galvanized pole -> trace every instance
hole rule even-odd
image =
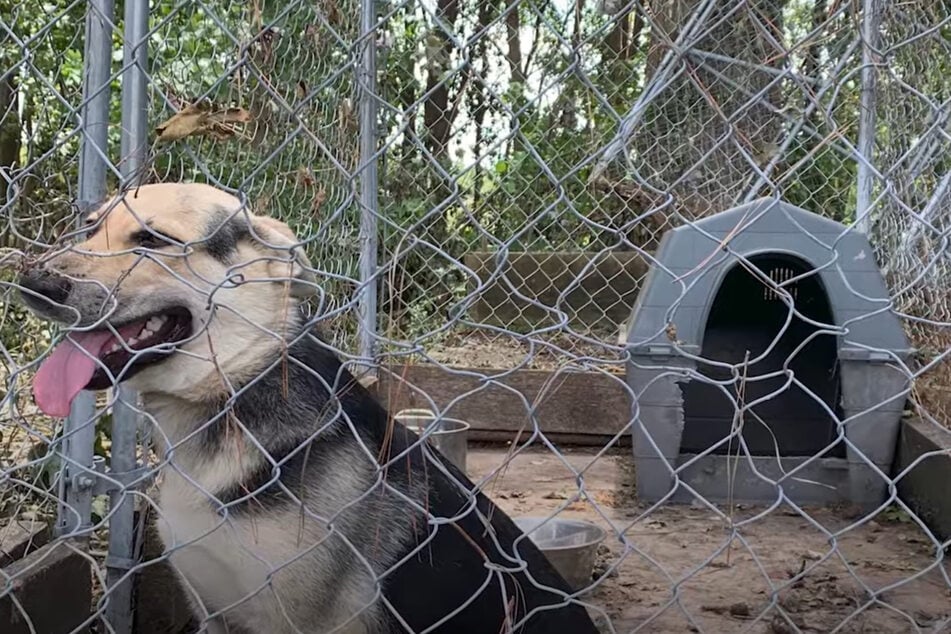
[[[128,186],[141,183],[146,168],[148,145],[147,115],[148,107],[147,99],[148,77],[147,73],[148,55],[148,32],[149,4],[148,0],[126,0],[124,10],[124,57],[121,81],[122,113],[121,157],[120,168],[123,178],[123,185]]]
[[[137,434],[140,424],[138,410],[138,394],[125,387],[118,387],[113,409],[110,475],[125,486],[110,493],[111,512],[109,524],[109,547],[106,561],[108,590],[109,596],[106,609],[108,621],[116,634],[130,634],[133,626],[132,579],[127,573],[134,565],[135,544],[134,498],[125,487],[129,482],[129,477],[137,467]],[[142,181],[147,161],[147,77],[149,0],[126,0],[124,7],[124,53],[121,80],[121,148],[120,168],[122,176],[122,190],[128,192]]]
[[[79,166],[78,198],[81,205],[87,205],[102,199],[106,192],[108,126],[109,122],[112,26],[114,15],[114,0],[91,0],[87,6],[83,88],[83,104],[80,111],[81,143]],[[66,535],[89,528],[91,521],[92,488],[96,476],[92,473],[95,436],[95,396],[89,392],[81,392],[74,400],[64,426],[64,442],[63,497],[66,502],[59,505],[56,529],[57,535]]]
[[[375,344],[377,329],[378,284],[376,277],[378,265],[377,255],[378,245],[378,192],[377,141],[378,135],[376,91],[376,54],[377,50],[375,28],[377,20],[375,0],[362,0],[361,33],[363,40],[363,52],[357,74],[360,103],[360,201],[361,208],[359,272],[362,289],[358,302],[359,319],[358,350],[362,360],[371,367],[375,358]]]
[[[873,167],[876,132],[876,79],[877,71],[875,67],[877,53],[879,46],[879,31],[881,15],[880,0],[863,0],[862,40],[863,44],[861,79],[860,110],[857,150],[859,154],[857,176],[856,228],[868,235],[871,228],[871,218],[870,213],[874,183],[874,172]]]

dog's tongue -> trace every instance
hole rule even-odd
[[[116,339],[110,330],[74,332],[58,345],[40,367],[33,380],[33,393],[36,404],[45,414],[55,417],[66,417],[69,413],[71,403],[75,397],[89,382],[94,374],[103,350]],[[124,340],[135,337],[142,329],[142,323],[134,323],[117,330]]]

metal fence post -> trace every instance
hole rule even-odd
[[[114,15],[114,0],[91,0],[87,9],[83,87],[83,103],[80,114],[82,137],[79,165],[78,198],[81,204],[87,205],[103,198],[106,190],[108,126],[109,122],[112,24]],[[65,503],[59,505],[56,532],[59,536],[88,528],[91,521],[92,487],[94,483],[93,465],[95,434],[95,396],[89,392],[81,392],[74,400],[64,426],[64,453],[66,460],[62,475]]]
[[[111,513],[109,524],[109,545],[106,563],[109,598],[106,609],[109,623],[117,634],[130,633],[133,625],[132,578],[127,574],[135,564],[135,511],[134,498],[126,492],[130,475],[136,468],[137,434],[140,425],[137,393],[125,387],[118,387],[113,409],[110,475],[125,486],[110,493]],[[141,180],[147,164],[147,70],[148,49],[147,42],[149,7],[148,0],[126,0],[124,7],[124,44],[123,71],[121,77],[121,152],[120,167],[124,190],[135,187]]]
[[[363,361],[371,365],[375,357],[375,345],[377,326],[378,284],[375,278],[378,265],[378,190],[377,145],[378,131],[376,93],[376,61],[377,46],[374,32],[377,20],[375,0],[362,0],[361,33],[363,44],[361,63],[357,69],[359,91],[360,153],[360,204],[361,210],[359,239],[360,243],[359,270],[361,288],[358,307],[359,316],[358,351]]]
[[[873,167],[876,132],[876,109],[877,105],[875,61],[879,44],[879,31],[881,15],[880,0],[863,0],[862,40],[863,44],[862,55],[861,85],[859,123],[857,146],[859,158],[857,169],[856,228],[868,235],[871,228],[870,210],[874,185],[874,172]]]

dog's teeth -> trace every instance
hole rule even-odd
[[[126,343],[130,346],[132,346],[138,343],[140,341],[136,338],[134,337],[132,338],[127,340]]]
[[[147,338],[153,336],[154,336],[154,332],[148,328],[144,328],[139,334],[140,339],[141,338]]]
[[[163,324],[166,318],[162,317],[155,316],[146,321],[146,329],[154,332],[159,330]]]

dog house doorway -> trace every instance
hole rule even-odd
[[[836,336],[818,332],[818,324],[836,324],[828,297],[817,273],[795,256],[771,253],[751,256],[748,264],[735,263],[724,277],[709,311],[701,344],[702,359],[733,365],[735,370],[709,363],[698,363],[698,371],[721,386],[694,379],[684,386],[684,427],[681,450],[685,453],[702,453],[715,444],[714,455],[737,454],[740,450],[737,437],[725,442],[735,424],[742,424],[742,435],[751,456],[808,456],[820,453],[829,458],[845,456],[845,445],[841,442],[825,452],[837,435],[836,419],[842,420]],[[792,313],[784,298],[764,278],[782,286],[791,295],[795,308],[804,318]],[[757,403],[745,411],[742,421],[736,416],[737,409],[730,397],[739,404]],[[800,385],[792,381],[784,368],[790,371]],[[744,367],[747,356],[751,362]]]
[[[898,315],[887,309],[892,300],[867,237],[859,231],[777,199],[763,198],[666,231],[629,317],[627,382],[637,399],[632,405],[633,445],[638,498],[647,501],[670,499],[689,504],[701,498],[727,502],[774,503],[781,495],[802,504],[850,503],[872,508],[888,498],[891,482],[881,476],[892,468],[909,380],[905,365],[914,355]],[[769,356],[746,367],[742,401],[754,406],[741,425],[751,457],[737,459],[737,442],[723,442],[716,454],[710,448],[729,438],[736,409],[720,388],[703,385],[705,376],[732,381],[733,375],[699,359],[716,359],[742,365],[748,349],[753,359],[777,339]],[[755,276],[770,276],[791,293],[797,311],[806,319],[786,319],[790,309]],[[788,377],[763,380],[764,375],[787,366],[806,389],[787,384]],[[837,335],[821,334],[810,321],[833,326]],[[849,441],[832,448],[840,429]]]

